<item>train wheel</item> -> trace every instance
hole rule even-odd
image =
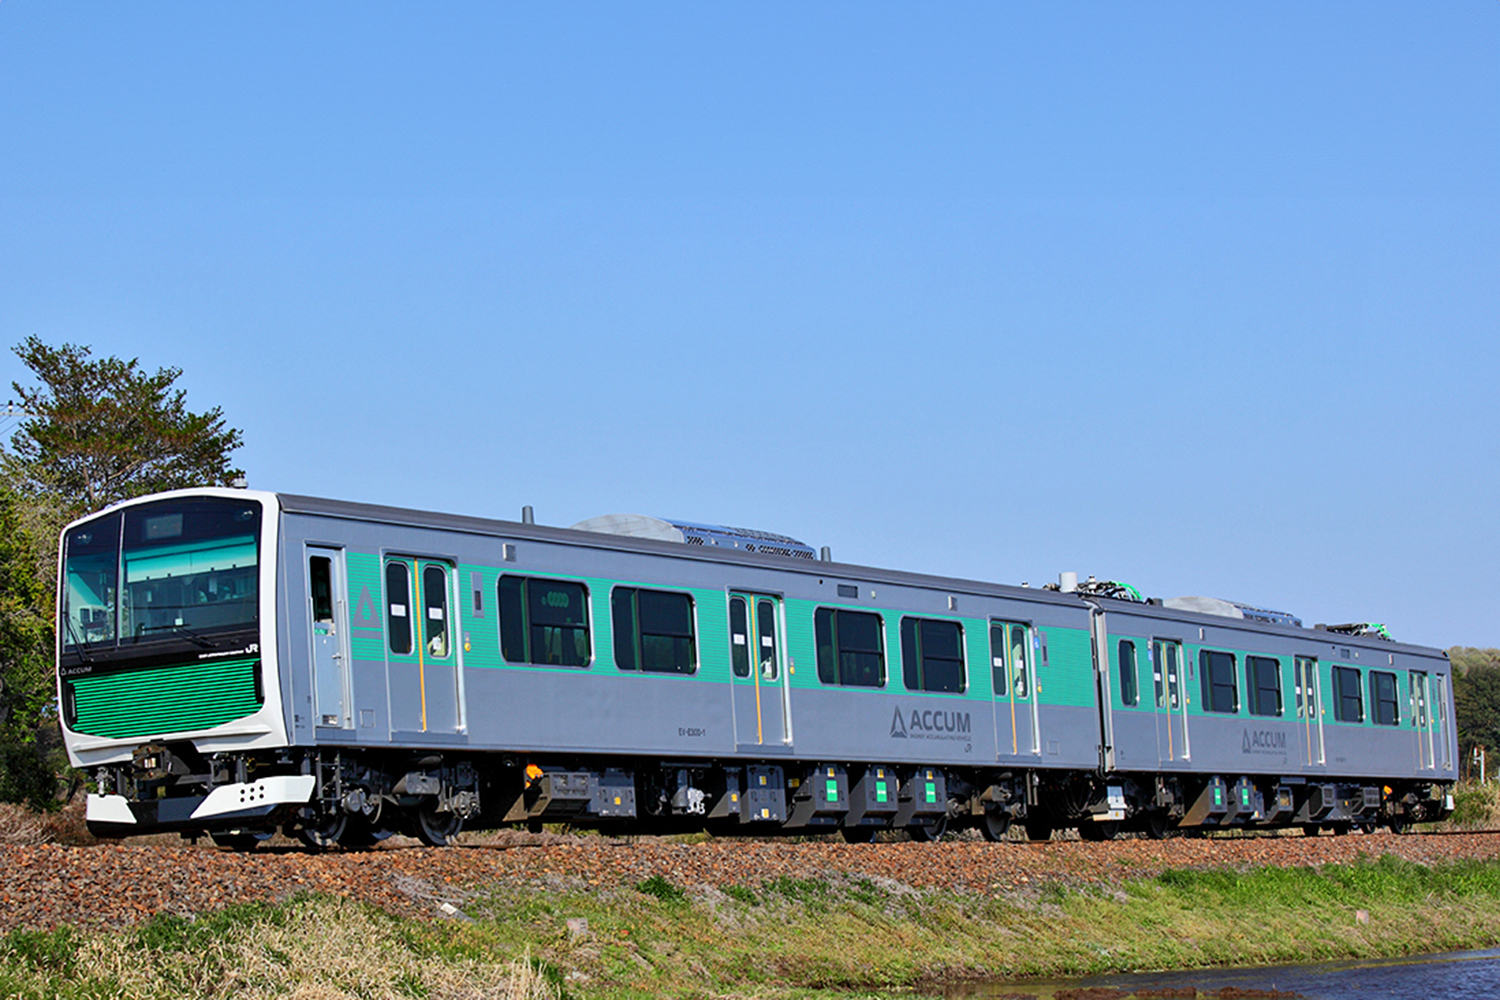
[[[1009,831],[1012,819],[1010,814],[1001,812],[986,812],[980,825],[981,833],[988,842],[1000,842],[1005,839]]]
[[[841,831],[843,839],[849,844],[869,844],[875,841],[878,828],[871,826],[862,826],[860,827],[844,827]]]
[[[1389,823],[1389,827],[1393,834],[1400,835],[1405,835],[1411,832],[1413,824],[1410,818],[1403,816],[1392,818]]]
[[[1054,828],[1050,821],[1039,819],[1027,819],[1023,823],[1028,839],[1032,841],[1042,841],[1051,840]]]
[[[1314,837],[1319,836],[1321,831],[1319,826],[1314,824],[1306,824],[1302,826],[1302,831],[1305,836]]]
[[[1078,828],[1080,839],[1091,842],[1103,842],[1115,839],[1119,829],[1119,823],[1115,821],[1092,821],[1081,824]]]
[[[348,815],[340,811],[332,815],[318,817],[311,822],[298,828],[295,835],[307,846],[315,850],[325,850],[336,846],[344,835],[348,824]]]
[[[930,825],[911,825],[905,828],[913,842],[932,843],[939,842],[947,832],[948,818],[944,815]]]
[[[449,846],[461,830],[463,822],[462,816],[454,812],[439,812],[429,806],[417,808],[414,820],[414,832],[421,841],[431,847],[440,847]]]
[[[1169,818],[1165,812],[1154,810],[1145,814],[1143,821],[1142,830],[1148,839],[1160,841],[1166,839],[1171,831]]]

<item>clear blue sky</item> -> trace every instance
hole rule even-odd
[[[852,562],[1040,585],[1066,570],[1129,581],[1151,596],[1205,594],[1285,609],[1312,621],[1382,620],[1402,640],[1500,646],[1500,3],[873,3],[56,3],[0,1],[0,346],[32,335],[182,369],[192,408],[219,406],[246,437],[239,459],[255,487],[510,518],[531,503],[544,524],[630,511],[784,531]],[[8,352],[0,357],[0,401],[28,374]]]

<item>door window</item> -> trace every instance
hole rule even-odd
[[[450,631],[448,617],[448,596],[447,573],[445,567],[434,564],[427,564],[422,571],[424,641],[427,655],[435,659],[446,659],[451,653]]]
[[[413,637],[410,612],[410,573],[406,562],[392,561],[386,567],[387,629],[390,653],[406,656],[413,652]]]
[[[765,680],[775,680],[779,672],[777,651],[776,647],[775,608],[774,602],[768,599],[762,599],[757,602],[757,631],[759,639],[758,654],[761,678]]]
[[[731,659],[734,676],[744,678],[750,676],[751,664],[750,639],[748,624],[748,609],[746,599],[736,596],[731,598],[730,606]]]

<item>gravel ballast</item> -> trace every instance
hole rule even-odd
[[[236,853],[203,847],[113,844],[84,847],[0,845],[0,932],[21,928],[48,930],[62,925],[120,927],[163,913],[190,917],[236,903],[281,900],[305,891],[362,899],[396,914],[440,916],[442,905],[501,888],[570,891],[618,890],[657,875],[680,887],[754,885],[782,877],[802,879],[870,878],[923,890],[992,895],[1032,891],[1041,884],[1108,885],[1173,869],[1248,869],[1263,866],[1302,867],[1341,864],[1388,855],[1423,865],[1500,858],[1500,834],[1376,835],[1148,841],[1012,843],[991,844],[980,841],[851,845],[836,841],[802,842],[721,839],[692,844],[648,838],[627,842],[595,837],[501,836],[495,842],[438,849],[387,845],[367,852],[312,854],[289,848]]]

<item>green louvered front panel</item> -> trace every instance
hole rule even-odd
[[[71,681],[75,694],[76,720],[71,727],[76,732],[111,738],[167,734],[211,728],[255,712],[262,704],[255,691],[255,673],[259,664],[258,657],[147,667],[116,673],[75,678]]]

